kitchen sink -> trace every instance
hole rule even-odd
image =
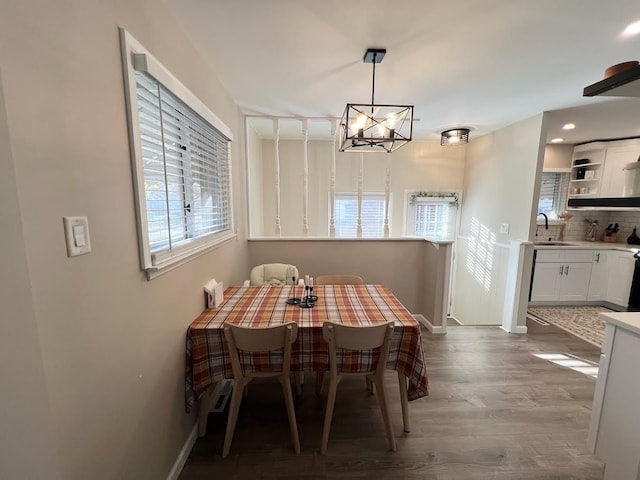
[[[535,244],[533,245],[540,246],[578,246],[577,244],[569,243],[570,242],[554,241],[537,241],[533,243]]]

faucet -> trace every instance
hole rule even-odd
[[[549,227],[548,222],[548,216],[544,213],[540,212],[536,215],[538,216],[543,215],[545,219],[545,228],[547,231]]]
[[[549,227],[548,222],[548,217],[545,213],[541,212],[540,212],[536,215],[538,216],[542,215],[545,219],[545,230],[548,230]],[[536,227],[536,233],[535,235],[537,238],[538,234],[538,230]]]

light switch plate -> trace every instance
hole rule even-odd
[[[500,227],[500,233],[504,234],[508,234],[509,233],[509,229],[510,225],[507,223],[502,223]]]
[[[74,217],[63,217],[63,221],[65,233],[67,252],[68,257],[71,257],[86,254],[91,252],[91,248],[88,223],[88,220],[86,216],[76,216]]]

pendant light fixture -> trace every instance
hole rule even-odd
[[[446,130],[441,133],[441,146],[451,146],[456,145],[467,144],[469,140],[469,136],[470,128],[455,128]]]
[[[405,105],[395,105],[375,104],[375,73],[376,63],[380,63],[386,54],[386,49],[379,49],[369,48],[363,59],[364,63],[373,63],[373,70],[371,104],[347,104],[340,123],[340,141],[339,152],[384,152],[391,153],[412,140],[413,106]]]

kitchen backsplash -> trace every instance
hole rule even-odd
[[[536,239],[540,241],[554,240],[577,241],[582,241],[586,240],[587,233],[590,227],[590,222],[598,220],[598,231],[597,240],[602,242],[606,228],[610,224],[618,223],[619,229],[617,233],[617,243],[626,243],[627,238],[630,236],[634,227],[638,227],[638,236],[640,236],[640,212],[634,211],[580,211],[572,210],[570,212],[573,216],[563,224],[557,225],[549,225],[549,229],[545,230],[544,225],[537,224],[537,235]]]

